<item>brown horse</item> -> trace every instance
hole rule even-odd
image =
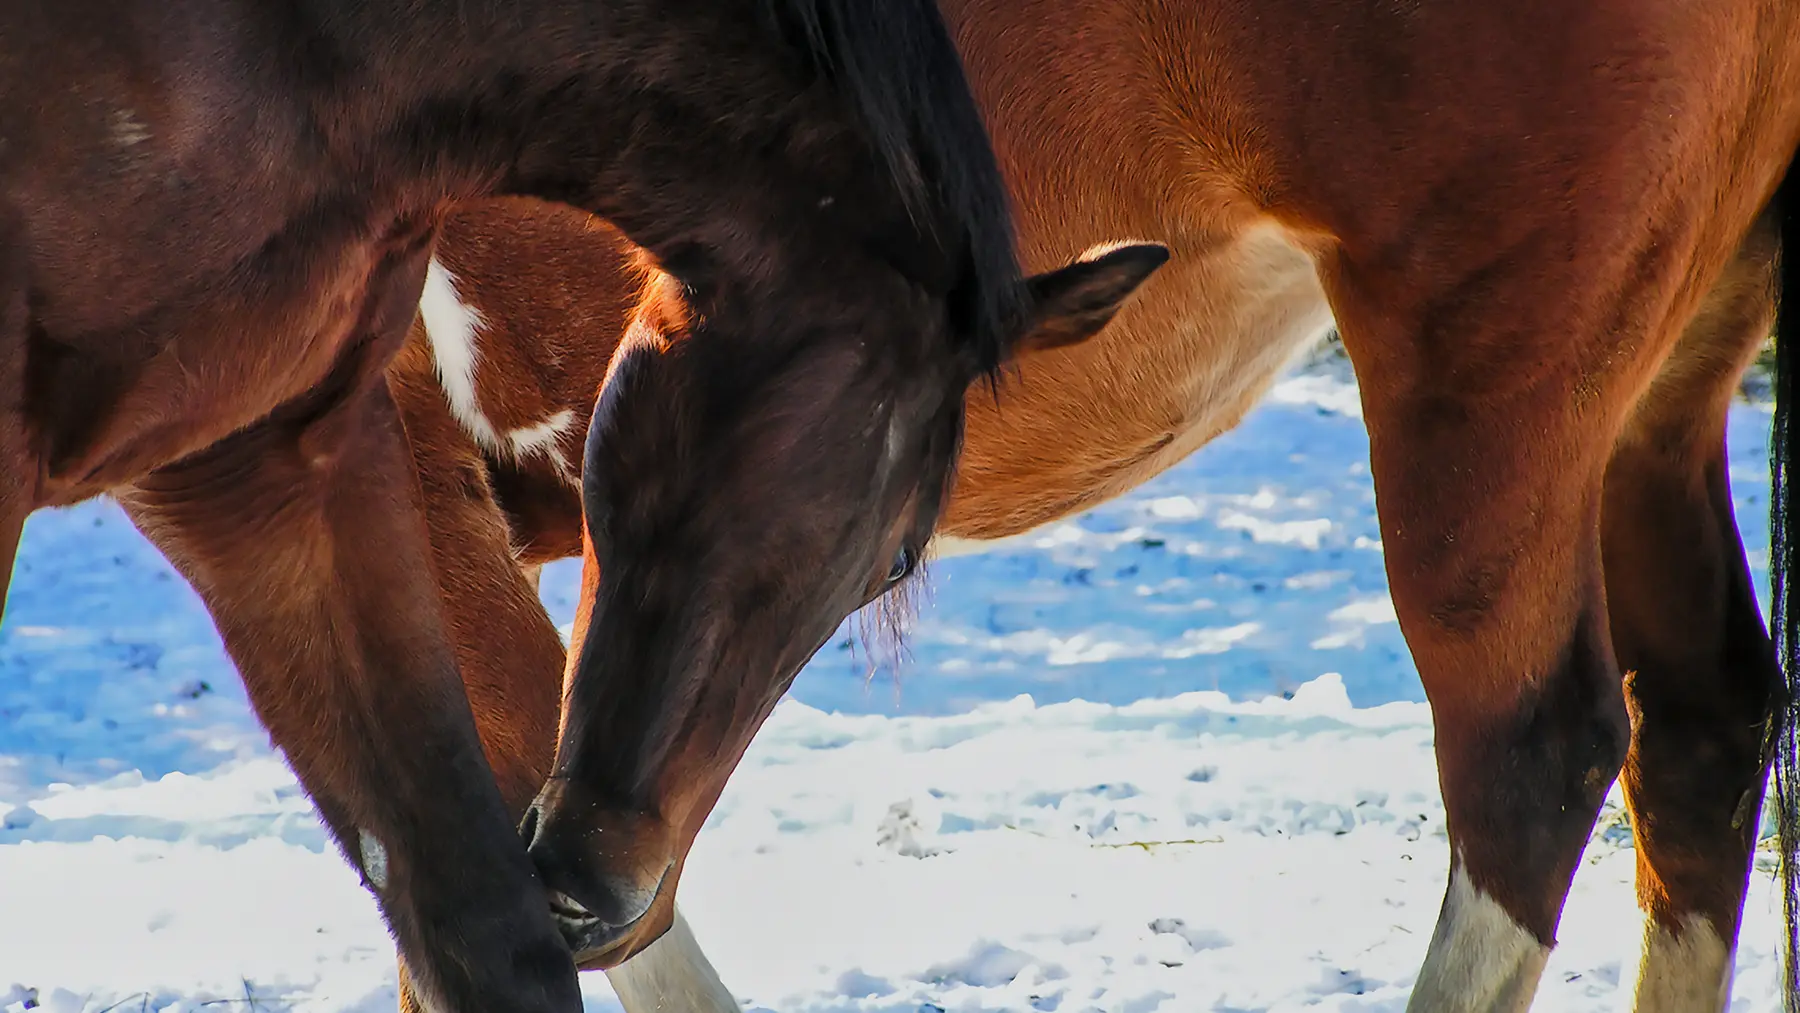
[[[1791,684],[1800,621],[1778,576],[1781,651],[1770,648],[1728,504],[1722,422],[1736,379],[1770,330],[1778,248],[1800,249],[1800,183],[1776,195],[1800,137],[1800,8],[1783,0],[1699,4],[1542,0],[1500,5],[1304,0],[1136,3],[946,0],[1019,209],[1026,261],[1050,264],[1115,235],[1155,238],[1175,250],[1172,265],[1099,341],[1028,358],[1021,383],[970,401],[967,447],[945,530],[988,539],[1037,524],[1130,487],[1234,423],[1285,360],[1334,318],[1360,377],[1392,595],[1433,708],[1452,847],[1450,887],[1413,996],[1416,1010],[1518,1009],[1533,995],[1578,856],[1608,785],[1622,773],[1637,840],[1647,930],[1636,996],[1639,1010],[1722,1008],[1764,784],[1773,759],[1790,889],[1800,800]],[[654,347],[655,321],[635,318],[586,438],[587,566],[553,777],[537,810],[537,846],[558,855],[554,888],[590,912],[672,885],[685,845],[757,722],[841,610],[789,598],[778,575],[752,598],[714,593],[742,573],[808,570],[840,547],[828,523],[804,543],[685,521],[703,497],[727,510],[739,490],[712,477],[747,446],[672,437],[682,406],[646,395],[679,357]],[[530,479],[500,471],[494,480],[528,551],[573,547],[567,492],[537,500]],[[1794,451],[1786,421],[1799,393],[1796,257],[1789,252],[1776,452],[1782,503]],[[1777,514],[1775,571],[1800,565],[1800,522]],[[794,508],[869,492],[804,486]],[[681,292],[653,276],[663,315],[681,316]],[[923,533],[895,529],[902,573]],[[559,519],[531,527],[550,501],[564,503]],[[606,845],[565,859],[589,833]],[[506,285],[508,265],[470,290]]]
[[[483,757],[435,593],[418,487],[383,372],[415,315],[442,211],[457,199],[516,192],[565,201],[606,214],[680,280],[681,319],[660,298],[644,311],[681,334],[679,372],[660,371],[708,441],[782,433],[793,452],[753,460],[759,482],[861,488],[879,470],[901,485],[950,463],[938,402],[959,402],[966,384],[1002,360],[1023,321],[1139,278],[1161,250],[1139,250],[1023,285],[1002,184],[952,43],[934,7],[922,0],[850,5],[839,0],[15,0],[0,7],[0,549],[9,561],[29,512],[111,491],[204,597],[260,715],[344,850],[374,890],[419,994],[434,1009],[577,1009],[579,997],[565,933],[585,949],[590,933],[558,920]],[[902,504],[843,500],[819,505],[840,550],[884,541]],[[816,609],[837,610],[845,581],[859,581],[866,561],[842,551],[788,583]],[[800,542],[784,504],[739,500],[734,515]],[[860,436],[871,401],[883,403],[892,453],[874,460]],[[714,584],[746,599],[766,592],[749,574]],[[837,451],[835,470],[812,463]]]
[[[433,562],[469,700],[508,811],[524,812],[544,780],[553,756],[564,653],[561,639],[537,596],[536,579],[542,564],[582,553],[580,460],[596,390],[653,273],[639,248],[604,221],[565,205],[511,197],[464,203],[447,216],[426,278],[417,321],[387,373],[423,487]],[[583,966],[604,967],[652,942],[673,918],[673,930],[651,952],[607,973],[633,1013],[661,1008],[735,1010],[734,1002],[672,908],[674,890],[663,889],[659,914],[621,927],[614,943],[583,955]],[[1088,336],[1108,319],[1112,307],[1161,257],[1151,250],[1110,294],[1084,311],[1085,320],[1045,318],[1025,340],[1036,345]]]

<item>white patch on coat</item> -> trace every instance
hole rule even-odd
[[[512,430],[507,434],[512,456],[521,461],[539,455],[548,460],[566,482],[572,485],[578,484],[579,476],[571,465],[560,444],[561,439],[569,430],[575,421],[575,412],[565,408],[543,422]]]
[[[576,420],[573,411],[564,409],[542,422],[510,430],[503,435],[481,409],[477,392],[477,378],[480,362],[479,335],[486,324],[479,310],[459,297],[454,275],[434,257],[429,263],[419,311],[432,350],[441,387],[457,423],[484,449],[519,462],[538,455],[548,460],[566,483],[575,484],[579,476],[558,441]]]
[[[467,432],[486,448],[498,449],[501,445],[497,430],[481,411],[476,393],[476,374],[479,362],[478,333],[484,322],[478,310],[462,301],[455,288],[456,277],[433,257],[430,261],[420,303],[420,313],[433,353],[440,382],[454,416]]]
[[[385,891],[388,883],[388,857],[385,848],[377,837],[371,832],[364,829],[358,829],[359,856],[364,873],[370,884],[378,891]]]
[[[152,135],[149,127],[142,120],[135,111],[127,107],[120,107],[113,110],[108,117],[108,133],[111,141],[117,148],[130,150],[149,141]]]
[[[897,462],[905,441],[905,435],[902,429],[900,416],[896,413],[890,415],[884,442],[882,465],[884,473],[892,469]]]

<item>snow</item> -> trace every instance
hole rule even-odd
[[[725,980],[751,1007],[785,1011],[1401,1010],[1435,920],[1448,866],[1427,709],[1386,593],[1356,389],[1327,369],[1290,378],[1239,428],[1136,493],[983,554],[938,561],[897,681],[847,634],[820,654],[763,730],[700,839],[682,885],[682,907]],[[0,1009],[87,1013],[110,1009],[388,1011],[394,1000],[392,950],[375,910],[260,729],[195,597],[108,502],[36,515],[27,527],[0,647]],[[1635,858],[1615,792],[1582,864],[1536,1009],[1611,1010],[1635,972],[1639,930],[1631,883]],[[1779,903],[1765,860],[1751,881],[1733,1011],[1775,1006]],[[1731,418],[1732,479],[1759,584],[1766,581],[1766,410],[1739,405]],[[547,570],[544,595],[559,623],[569,621],[577,588],[573,563]],[[590,1010],[616,1008],[603,975],[582,976]]]

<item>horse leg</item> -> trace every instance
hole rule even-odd
[[[1770,330],[1772,269],[1776,248],[1772,227],[1755,232],[1712,292],[1646,395],[1639,400],[1615,447],[1605,482],[1603,545],[1612,639],[1624,676],[1633,735],[1622,778],[1636,840],[1639,900],[1648,917],[1634,1009],[1641,1013],[1723,1011],[1728,1000],[1732,960],[1764,791],[1766,726],[1784,689],[1761,616],[1733,513],[1725,448],[1726,416],[1740,375]]]
[[[345,854],[376,896],[426,1006],[440,1010],[579,1009],[580,999],[568,953],[481,751],[438,598],[420,499],[400,422],[378,364],[348,360],[313,396],[183,462],[156,472],[118,496],[142,531],[168,555],[205,599],[263,723],[292,766]],[[376,342],[346,360],[376,357]]]
[[[1536,991],[1577,861],[1630,742],[1628,718],[1608,625],[1600,532],[1604,478],[1612,443],[1632,400],[1676,341],[1677,302],[1649,297],[1682,276],[1684,255],[1649,231],[1620,237],[1582,262],[1569,261],[1566,223],[1547,222],[1533,235],[1544,247],[1510,250],[1497,262],[1486,249],[1437,250],[1407,262],[1405,278],[1340,258],[1321,271],[1362,388],[1386,564],[1398,617],[1430,700],[1451,851],[1449,887],[1408,1009],[1436,1013],[1524,1010]],[[1539,265],[1557,262],[1560,288],[1546,290]]]
[[[1486,392],[1470,391],[1450,399],[1386,394],[1364,393],[1388,573],[1398,615],[1433,710],[1437,756],[1452,851],[1448,890],[1408,1010],[1436,1013],[1525,1010],[1535,992],[1576,863],[1625,751],[1628,733],[1618,674],[1607,635],[1598,533],[1603,449],[1585,447],[1581,427],[1549,406],[1497,404]],[[1543,447],[1521,445],[1508,421],[1511,417],[1562,429]]]
[[[555,748],[565,654],[561,638],[513,552],[511,534],[497,502],[480,449],[456,421],[432,371],[429,347],[410,342],[388,369],[389,386],[402,421],[423,496],[424,512],[434,573],[458,667],[488,762],[493,770],[507,814],[515,825],[549,774]],[[413,361],[419,355],[426,359],[421,369]]]
[[[451,638],[479,735],[510,820],[519,820],[549,774],[555,748],[565,653],[562,640],[537,596],[541,566],[521,566],[515,561],[512,536],[496,497],[482,452],[454,417],[437,382],[428,344],[411,340],[388,368],[389,386],[399,411],[422,489],[432,560]],[[690,1013],[737,1013],[738,1007],[677,911],[671,930],[643,951],[607,973],[627,1013],[677,1009]],[[421,1008],[402,960],[400,972],[400,1010],[415,1013]]]
[[[651,945],[606,973],[626,1013],[652,1013],[665,1010],[686,1013],[738,1013],[741,1007],[709,961],[677,907],[674,912],[672,926]]]
[[[436,380],[429,347],[421,341],[409,341],[388,368],[388,385],[402,422],[422,495],[433,572],[455,658],[487,761],[493,773],[508,820],[515,826],[549,772],[555,744],[564,654],[561,639],[513,556],[509,534],[493,494],[480,451],[455,420]],[[399,1008],[405,1013],[423,1010],[403,957],[399,969]]]
[[[38,464],[30,446],[26,399],[26,373],[30,327],[28,276],[24,246],[5,219],[0,217],[0,616],[3,612],[25,520],[36,507]]]

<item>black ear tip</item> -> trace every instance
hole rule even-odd
[[[1093,256],[1089,262],[1098,265],[1131,269],[1146,276],[1161,267],[1170,259],[1171,253],[1168,247],[1158,243],[1124,243],[1106,250],[1097,256]]]
[[[1149,243],[1135,245],[1133,249],[1139,252],[1134,256],[1143,266],[1147,273],[1156,270],[1168,262],[1172,255],[1170,249],[1162,244]]]

